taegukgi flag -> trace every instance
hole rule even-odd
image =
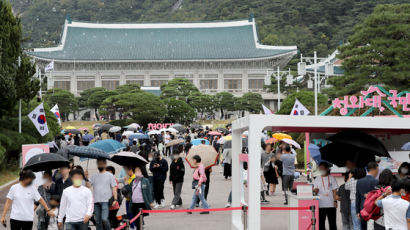
[[[59,110],[57,103],[50,111],[55,115],[58,121],[59,125],[61,125],[61,120]]]
[[[262,107],[265,115],[269,114],[273,114],[273,112],[268,108],[264,105],[262,103]]]
[[[36,107],[28,116],[31,120],[37,129],[41,136],[43,136],[47,134],[49,132],[47,124],[46,117],[43,105],[43,103],[42,103]]]
[[[295,103],[291,112],[290,115],[299,116],[305,116],[311,113],[309,111],[297,98],[295,101]]]
[[[50,72],[48,71],[54,70],[54,61],[51,62],[45,66],[45,72]]]

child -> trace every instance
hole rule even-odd
[[[57,195],[52,195],[50,198],[49,202],[51,210],[54,214],[54,216],[53,217],[49,217],[49,220],[47,230],[59,230],[58,228],[57,221],[58,211],[58,207],[60,203],[60,197]]]
[[[269,184],[269,195],[273,195],[274,194],[276,189],[276,185],[278,184],[278,176],[279,176],[277,168],[279,168],[275,165],[276,157],[274,156],[272,156],[269,162],[266,163],[268,163],[267,168],[268,166],[268,171],[264,173],[266,182]]]

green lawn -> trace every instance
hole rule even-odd
[[[9,182],[17,178],[20,170],[17,166],[13,166],[8,169],[3,169],[5,170],[0,171],[0,186]]]

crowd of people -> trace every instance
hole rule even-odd
[[[20,173],[19,183],[13,185],[9,191],[0,222],[6,227],[6,214],[10,208],[10,230],[32,230],[34,217],[37,217],[37,230],[55,230],[59,229],[84,230],[89,229],[90,222],[99,230],[106,230],[118,227],[120,223],[117,217],[120,207],[124,205],[127,218],[131,219],[142,210],[166,208],[164,189],[167,179],[172,186],[173,192],[169,209],[178,209],[184,204],[181,196],[186,170],[183,158],[192,146],[191,140],[201,138],[201,145],[210,143],[221,156],[218,160],[223,166],[223,176],[227,181],[232,175],[232,149],[224,147],[219,140],[221,135],[209,135],[211,129],[190,129],[179,134],[166,131],[151,135],[149,139],[130,139],[121,133],[95,132],[96,140],[113,139],[126,145],[126,150],[142,156],[149,163],[145,165],[123,166],[117,176],[115,168],[104,159],[96,159],[98,172],[92,175],[71,160],[70,164],[53,171],[48,170],[43,172],[43,184],[36,188],[32,185],[36,175],[31,170],[25,170]],[[356,167],[355,162],[346,161],[347,171],[344,175],[345,183],[339,186],[335,177],[330,174],[331,164],[325,161],[318,162],[311,171],[313,191],[319,198],[319,229],[326,229],[326,219],[330,230],[337,229],[337,210],[339,203],[343,226],[347,230],[367,229],[368,225],[372,225],[372,229],[408,229],[410,225],[409,195],[410,189],[410,165],[406,162],[401,165],[396,176],[392,172],[379,166],[376,157],[376,162],[371,162],[364,168]],[[293,183],[300,175],[297,169],[296,151],[293,146],[284,142],[268,143],[261,141],[261,204],[268,204],[267,196],[274,196],[277,192],[277,185],[281,182],[284,200],[284,205],[288,205],[288,194],[294,189]],[[212,167],[205,167],[200,156],[194,155],[190,166],[194,168],[192,179],[193,198],[187,206],[189,211],[200,205],[205,209],[209,208],[208,199]],[[83,141],[81,135],[67,133],[55,139],[55,148],[62,148],[68,145],[88,145],[89,141]],[[145,224],[143,218],[149,214],[144,213],[129,227],[141,230],[140,222]],[[247,186],[247,165],[244,161],[243,166],[244,186]],[[232,192],[230,192],[226,207],[231,206]],[[182,139],[177,145],[169,145],[173,140]],[[199,214],[210,214],[206,210]],[[244,147],[243,152],[248,152]]]

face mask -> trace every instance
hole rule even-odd
[[[106,168],[104,167],[98,167],[98,170],[101,172]]]
[[[320,170],[320,175],[323,176],[327,175],[327,171],[324,170]]]
[[[78,187],[82,185],[82,179],[75,179],[77,180],[73,180],[73,185],[76,187]]]
[[[149,157],[148,160],[151,161],[154,159],[151,157]]]
[[[174,159],[179,159],[179,155],[177,154],[175,154],[174,157]]]
[[[408,169],[406,168],[402,168],[401,171],[402,174],[407,174],[408,173]]]

